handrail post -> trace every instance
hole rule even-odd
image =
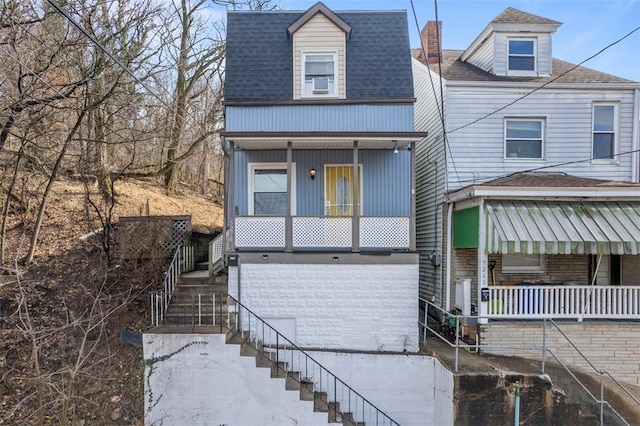
[[[544,374],[545,372],[545,364],[547,347],[546,344],[547,319],[547,317],[544,317],[543,320],[543,326],[542,347],[542,352],[541,369],[541,373]]]
[[[605,406],[604,391],[604,376],[602,372],[600,372],[600,425],[603,426],[604,424],[604,410]]]
[[[455,316],[456,320],[456,337],[455,341],[456,341],[455,362],[455,372],[457,373],[459,369],[459,320],[459,316],[457,315]]]

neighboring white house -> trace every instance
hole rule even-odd
[[[454,312],[456,279],[471,280],[471,304],[484,319],[520,320],[538,318],[639,320],[640,314],[640,187],[638,177],[640,83],[635,82],[552,58],[552,36],[562,23],[507,7],[463,52],[440,49],[441,24],[427,23],[422,33],[425,53],[414,51],[415,123],[417,131],[428,131],[429,136],[417,144],[416,242],[420,255],[420,297]],[[501,322],[491,321],[496,327],[484,327],[482,341],[491,342]]]

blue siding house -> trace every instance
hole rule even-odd
[[[228,12],[225,99],[226,126],[223,134],[226,157],[225,228],[230,294],[276,326],[280,332],[301,346],[340,349],[401,351],[417,350],[418,256],[415,250],[415,155],[414,144],[427,134],[413,132],[414,101],[411,58],[406,11],[332,11],[320,2],[306,11]]]

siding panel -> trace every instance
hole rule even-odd
[[[410,216],[411,198],[410,151],[401,150],[396,154],[389,150],[360,150],[359,161],[363,168],[363,215]],[[320,216],[324,215],[324,164],[344,164],[349,165],[353,163],[353,152],[349,150],[294,150],[292,154],[293,161],[296,165],[296,209],[298,215]],[[268,151],[237,151],[235,156],[236,162],[235,171],[235,199],[239,214],[243,215],[248,213],[248,163],[257,162],[286,162],[286,151],[280,150]],[[315,168],[317,172],[315,180],[310,180],[308,172],[310,168]]]
[[[451,190],[468,185],[482,182],[525,170],[542,168],[547,171],[562,172],[583,177],[622,181],[630,181],[633,156],[628,154],[619,156],[619,164],[591,164],[591,152],[592,104],[595,100],[617,102],[619,106],[619,153],[626,153],[632,150],[633,91],[583,91],[543,89],[473,124],[468,124],[503,107],[521,97],[523,93],[510,90],[457,87],[448,91],[448,138],[451,151],[448,161],[448,185]],[[546,119],[544,161],[533,161],[504,159],[503,125],[505,117],[540,117]]]
[[[305,52],[318,51],[337,52],[338,70],[337,82],[338,86],[338,98],[345,98],[345,50],[345,34],[328,19],[323,14],[318,13],[308,22],[293,35],[294,55],[294,99],[302,99],[301,91],[302,53]]]
[[[439,267],[434,266],[429,259],[429,255],[434,251],[441,253],[443,245],[442,224],[443,226],[442,201],[445,190],[445,145],[439,113],[440,103],[440,86],[441,82],[438,75],[434,72],[429,78],[429,72],[423,64],[413,61],[414,84],[417,100],[414,111],[416,130],[429,132],[427,137],[416,144],[416,247],[420,254],[419,281],[419,293],[421,297],[431,300],[442,300],[441,290],[442,276],[444,268],[444,263]],[[435,88],[430,86],[432,80]]]
[[[413,131],[413,104],[397,104],[395,105],[309,105],[265,106],[256,107],[244,106],[226,106],[226,130],[231,132],[270,131]]]

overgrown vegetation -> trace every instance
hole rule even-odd
[[[0,424],[38,425],[143,424],[141,349],[119,343],[120,330],[144,331],[146,324],[146,305],[149,291],[160,284],[164,264],[150,259],[122,260],[113,228],[119,201],[118,182],[144,179],[148,186],[161,185],[167,194],[180,197],[180,191],[194,191],[210,202],[212,215],[221,202],[223,151],[218,137],[223,125],[222,109],[225,44],[222,18],[225,8],[273,9],[272,0],[176,0],[172,2],[149,0],[6,0],[0,6],[0,260]],[[73,191],[56,189],[62,179],[81,183]],[[190,214],[195,203],[180,201],[176,214]],[[69,208],[67,201],[80,200],[79,208]]]

